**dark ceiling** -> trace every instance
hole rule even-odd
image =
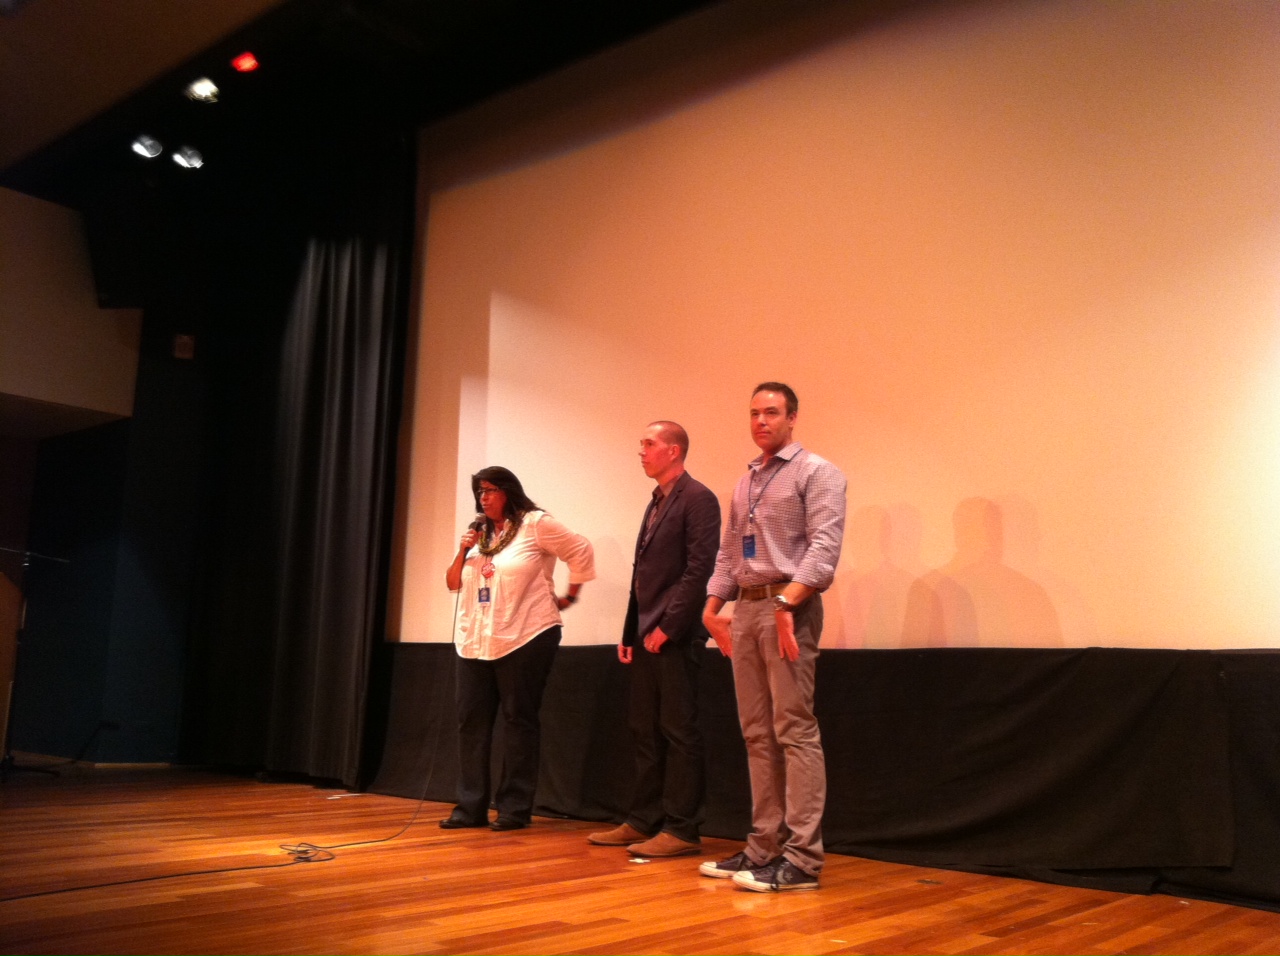
[[[394,123],[412,129],[712,4],[709,0],[290,0],[64,137],[0,172],[0,185],[79,209],[104,189],[144,175],[154,181],[247,176],[267,162],[304,165],[309,144],[355,126]],[[185,85],[201,74],[211,78],[223,89],[217,104],[195,104],[181,95]],[[132,139],[145,131],[167,146],[163,158],[149,162],[129,152]],[[166,157],[181,143],[203,152],[207,164],[199,171],[183,170]],[[240,75],[230,68],[230,58],[250,48],[263,64],[255,73]]]

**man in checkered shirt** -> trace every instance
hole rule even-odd
[[[821,592],[830,586],[841,551],[846,505],[847,480],[836,466],[803,448],[791,438],[799,406],[794,390],[780,382],[765,382],[754,390],[750,406],[751,436],[763,454],[753,460],[735,488],[703,615],[704,624],[723,654],[732,658],[739,717],[747,750],[751,783],[753,827],[744,850],[727,860],[702,863],[700,873],[713,878],[733,879],[740,887],[761,892],[815,888],[825,859],[820,828],[827,787],[819,727],[813,713],[814,672],[823,622]],[[737,601],[732,619],[718,614],[728,601]]]

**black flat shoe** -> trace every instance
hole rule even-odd
[[[516,818],[499,816],[496,820],[489,824],[490,829],[496,831],[508,831],[522,829],[528,825],[525,822]]]
[[[487,821],[472,821],[465,817],[451,816],[445,819],[440,820],[438,826],[443,829],[481,828],[488,825]]]

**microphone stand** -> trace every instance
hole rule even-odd
[[[10,774],[20,772],[42,773],[56,777],[60,776],[58,771],[49,767],[17,765],[11,749],[13,706],[19,666],[22,637],[25,631],[26,603],[25,593],[22,593],[19,622],[15,638],[14,670],[9,689],[3,746],[5,751],[0,759],[0,783],[7,781]],[[28,550],[21,550],[0,546],[0,552],[21,555],[24,575],[33,558],[66,564],[70,563],[69,559],[55,557]]]

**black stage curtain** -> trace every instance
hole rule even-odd
[[[824,651],[818,664],[816,705],[824,739],[829,785],[824,830],[830,852],[1131,892],[1166,891],[1266,907],[1280,903],[1280,876],[1270,864],[1280,849],[1280,825],[1271,813],[1280,785],[1280,708],[1273,690],[1280,675],[1280,655],[1094,648],[1073,650],[991,649]],[[620,820],[626,810],[632,775],[626,717],[625,672],[612,647],[561,648],[543,707],[543,755],[537,802],[539,813],[593,820]],[[406,645],[395,648],[390,711],[384,758],[373,790],[405,796],[452,800],[457,746],[452,704],[453,649],[446,645]],[[749,828],[750,810],[745,751],[738,728],[729,663],[709,649],[702,675],[701,720],[707,744],[709,794],[704,834],[741,840]]]
[[[1236,833],[1234,856],[1228,867],[1199,866],[1165,871],[1162,888],[1168,893],[1256,905],[1280,911],[1280,764],[1280,653],[1261,651],[1221,655],[1230,726],[1230,777]]]
[[[408,308],[415,184],[412,135],[376,132],[315,155],[313,168],[301,173],[259,215],[273,225],[226,253],[226,273],[236,279],[217,294],[221,322],[210,331],[215,379],[211,516],[204,600],[193,646],[186,741],[188,759],[360,784],[374,649],[381,644],[390,543],[395,453]]]
[[[385,194],[373,196],[363,234],[309,241],[284,341],[278,427],[281,594],[275,640],[274,684],[270,710],[268,769],[292,771],[353,784],[358,776],[372,641],[378,626],[378,605],[385,579],[384,545],[390,509],[389,487],[394,437],[393,383],[397,368],[397,327],[405,309],[400,292],[406,252],[397,235],[407,200],[398,208],[384,206]]]

